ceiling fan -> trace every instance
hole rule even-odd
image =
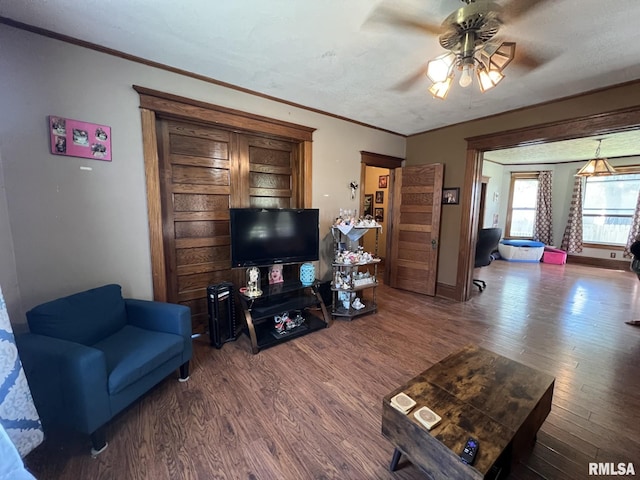
[[[482,92],[494,87],[504,78],[503,70],[515,59],[516,42],[500,42],[495,38],[504,22],[516,19],[547,0],[512,0],[503,6],[491,0],[460,0],[464,5],[448,15],[440,25],[418,20],[398,12],[385,9],[377,13],[382,13],[388,22],[412,28],[416,28],[426,33],[438,35],[440,44],[447,52],[428,62],[419,76],[412,78],[410,83],[417,81],[424,72],[433,83],[429,89],[434,97],[444,99],[447,95],[457,72],[461,72],[459,83],[463,88],[473,84],[473,72],[477,77]],[[535,68],[541,63],[533,55],[521,54],[519,58],[521,64],[530,68]]]

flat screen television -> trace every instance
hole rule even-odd
[[[230,208],[230,215],[231,257],[232,267],[265,266],[277,264],[299,263],[319,260],[319,209],[275,209],[253,208]]]

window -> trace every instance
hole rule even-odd
[[[505,236],[511,238],[532,238],[534,229],[536,214],[538,186],[538,172],[528,172],[526,173],[512,173]]]
[[[621,246],[626,244],[635,211],[640,185],[640,173],[596,177],[586,177],[584,188],[583,213],[583,240],[585,244]]]

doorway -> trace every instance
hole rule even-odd
[[[392,224],[393,214],[393,187],[395,179],[395,169],[402,167],[404,159],[396,157],[364,151],[361,151],[361,168],[360,183],[363,187],[360,191],[360,204],[361,212],[365,212],[365,194],[373,195],[371,208],[375,217],[376,208],[381,209],[382,219],[383,228],[378,240],[379,244],[377,251],[383,261],[379,267],[382,271],[379,275],[379,280],[388,285],[390,277],[390,271],[388,267],[389,251],[391,235],[391,228],[384,228]],[[375,251],[371,244],[367,244],[364,249],[370,252]],[[377,198],[383,202],[376,203],[376,192],[383,192]],[[373,243],[375,239],[366,240]]]
[[[521,129],[468,138],[467,143],[467,157],[463,201],[463,212],[461,220],[461,248],[458,261],[457,284],[461,300],[465,301],[471,298],[474,263],[472,253],[476,244],[480,211],[480,204],[482,177],[483,153],[487,151],[522,146],[621,132],[640,128],[640,105],[629,108],[586,116],[564,121],[537,125]]]
[[[378,278],[384,278],[385,267],[386,263],[386,254],[387,240],[386,233],[389,229],[390,207],[392,204],[392,200],[388,186],[388,180],[391,174],[390,169],[372,166],[366,166],[365,170],[362,193],[364,197],[362,211],[362,216],[371,215],[382,227],[381,233],[377,238],[373,235],[365,235],[363,238],[363,247],[366,252],[376,252],[381,259],[378,269]]]

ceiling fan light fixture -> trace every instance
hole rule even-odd
[[[444,100],[446,97],[451,87],[453,78],[454,77],[450,76],[442,82],[434,82],[428,90],[434,97],[440,99]]]
[[[500,44],[492,43],[487,44],[478,52],[479,60],[488,71],[497,70],[501,72],[508,66],[515,56],[515,42],[504,42]]]
[[[504,75],[500,71],[496,70],[488,70],[480,66],[477,70],[477,74],[480,88],[483,93],[497,85],[504,77]]]
[[[426,74],[429,79],[434,83],[445,83],[450,76],[453,66],[456,60],[456,55],[452,52],[443,54],[428,62]]]
[[[576,174],[576,176],[582,176],[586,177],[591,176],[604,176],[617,174],[616,173],[615,169],[609,164],[607,158],[600,158],[600,148],[602,139],[598,139],[599,144],[598,145],[595,156],[596,158],[592,159],[579,170]]]

